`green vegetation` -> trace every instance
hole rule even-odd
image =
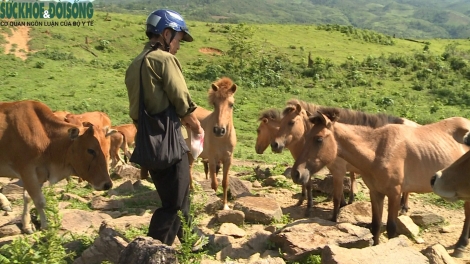
[[[207,100],[207,92],[211,82],[224,75],[232,78],[240,86],[235,96],[234,120],[238,140],[234,155],[236,159],[267,161],[271,163],[289,164],[293,161],[289,153],[273,154],[268,149],[262,156],[254,152],[258,112],[271,107],[282,108],[287,99],[296,98],[323,105],[343,107],[375,113],[382,112],[404,117],[424,124],[451,116],[468,116],[470,67],[468,63],[470,40],[427,40],[422,43],[393,39],[389,46],[385,42],[390,39],[385,35],[355,28],[333,26],[225,24],[216,24],[188,21],[196,42],[183,43],[179,55],[191,94],[198,105],[212,110]],[[110,14],[95,12],[95,26],[79,27],[32,28],[29,44],[32,50],[27,60],[23,61],[10,54],[1,56],[3,62],[0,68],[0,101],[29,99],[40,100],[55,110],[66,110],[77,113],[88,111],[103,111],[109,114],[114,124],[129,123],[127,91],[124,84],[125,71],[130,62],[141,50],[146,40],[143,31],[144,15]],[[222,55],[200,53],[200,48],[213,48],[223,51]],[[289,36],[303,36],[294,39]],[[84,44],[87,37],[89,45]]]
[[[207,93],[210,83],[223,76],[230,76],[240,86],[235,95],[234,121],[237,132],[237,145],[233,156],[238,159],[276,164],[271,170],[272,175],[282,174],[286,165],[293,162],[290,153],[274,154],[268,149],[263,155],[256,154],[254,148],[259,111],[272,107],[283,108],[286,99],[296,98],[322,105],[342,107],[374,113],[382,112],[404,117],[425,124],[452,116],[470,116],[470,41],[466,39],[426,39],[416,42],[391,37],[382,31],[371,31],[337,23],[318,25],[223,23],[189,21],[189,27],[196,41],[183,44],[178,54],[192,96],[199,106],[212,109],[207,100]],[[31,28],[29,45],[32,50],[25,62],[11,54],[1,54],[0,77],[0,101],[31,99],[42,101],[54,110],[65,110],[77,113],[88,111],[103,111],[109,114],[114,124],[129,123],[127,92],[124,83],[125,72],[132,59],[140,53],[146,40],[143,25],[148,10],[139,14],[123,14],[95,12],[95,26],[45,28],[37,27]],[[40,231],[38,235],[55,243],[50,248],[52,255],[43,255],[40,240],[31,246],[26,240],[19,240],[0,249],[0,254],[9,260],[34,261],[37,256],[52,262],[55,258],[69,259],[60,246],[65,242]],[[131,195],[120,195],[128,207],[146,209],[160,204],[150,201],[142,203],[134,199],[138,192]],[[66,187],[66,191],[86,198],[93,191],[88,187],[81,188],[71,181]],[[197,261],[199,257],[189,252],[191,243],[187,242],[181,248],[181,258]],[[433,194],[418,196],[441,206],[452,207]],[[125,235],[129,238],[146,233],[146,228],[128,229]],[[194,222],[185,225],[189,242],[197,239],[192,229]],[[254,171],[250,166],[231,166],[234,172]],[[199,52],[203,48],[214,48],[222,51],[222,55]],[[72,200],[71,208],[89,209],[88,205]],[[278,187],[300,189],[289,181],[280,182]],[[387,10],[401,10],[405,13],[407,5],[390,5]],[[303,263],[318,263],[318,256],[309,256]],[[279,222],[284,225],[292,220],[286,214]],[[370,200],[362,192],[355,199],[362,201]],[[317,196],[316,202],[325,201],[325,196]],[[9,28],[2,28],[2,33],[11,33]],[[243,178],[255,180],[252,173]],[[5,37],[0,34],[0,43],[5,43]],[[194,170],[202,172],[202,166],[196,166]],[[203,7],[209,10],[214,7],[207,5]],[[84,240],[85,246],[92,242]],[[462,204],[455,204],[461,210]],[[303,1],[294,1],[294,5]],[[318,4],[322,1],[310,1]],[[131,4],[138,1],[127,1]]]
[[[39,231],[30,236],[21,236],[13,241],[11,244],[6,244],[0,248],[0,263],[56,263],[69,263],[75,255],[75,252],[67,253],[63,245],[68,242],[67,237],[59,234],[61,223],[61,218],[59,214],[58,201],[52,188],[48,187],[49,188],[42,188],[47,201],[46,214],[48,220],[49,228],[43,231]]]
[[[147,15],[151,10],[162,7],[177,10],[183,14],[186,19],[208,22],[229,23],[284,24],[334,24],[346,26],[355,26],[359,28],[372,30],[400,38],[470,38],[470,3],[465,0],[409,0],[405,1],[395,0],[299,0],[292,1],[274,0],[260,0],[256,1],[244,0],[198,0],[194,1],[184,0],[156,0],[150,3],[144,0],[95,0],[95,9],[112,12],[134,13]],[[288,34],[285,30],[282,34]]]

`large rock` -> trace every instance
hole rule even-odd
[[[444,246],[440,244],[436,244],[432,246],[430,246],[424,250],[423,254],[429,259],[430,263],[431,264],[453,264],[457,263],[454,260],[448,253]]]
[[[312,189],[323,193],[331,195],[333,192],[333,177],[330,175],[328,175],[323,178],[313,177],[312,180]],[[350,177],[344,177],[343,184],[343,191],[347,193],[348,195],[351,190],[351,182]]]
[[[349,223],[360,226],[364,227],[369,226],[372,220],[372,208],[370,202],[355,202],[345,206],[340,209],[337,220],[338,223]],[[385,209],[382,216],[382,224],[384,228],[387,221],[387,213]]]
[[[410,216],[414,223],[421,227],[425,228],[431,226],[443,223],[445,220],[445,218],[432,212],[426,211],[413,211]]]
[[[327,244],[321,254],[322,264],[348,264],[353,263],[370,264],[374,264],[378,263],[383,264],[410,263],[417,263],[424,264],[429,263],[429,260],[417,250],[410,246],[412,244],[406,236],[400,235],[399,237],[391,239],[386,243],[371,247],[360,249],[348,249],[332,244]]]
[[[245,215],[242,211],[236,210],[221,210],[216,213],[217,217],[217,221],[220,223],[232,223],[236,225],[242,225],[244,222]]]
[[[112,176],[115,177],[122,179],[134,180],[139,180],[140,178],[140,169],[137,168],[131,165],[126,164],[122,165],[120,164],[115,167],[114,172]]]
[[[76,209],[64,209],[59,212],[62,214],[62,222],[61,229],[69,231],[73,233],[83,234],[88,233],[94,232],[98,226],[100,226],[103,221],[112,220],[112,217],[105,213],[99,212],[93,212]]]
[[[23,187],[15,183],[10,183],[2,187],[2,192],[6,197],[9,201],[22,200],[23,200],[23,195],[24,191]]]
[[[372,246],[372,235],[369,229],[353,225],[349,223],[336,223],[315,217],[310,219],[301,219],[287,225],[273,234],[270,239],[273,242],[284,252],[284,258],[293,261],[301,259],[310,254],[320,254],[325,246],[329,244],[337,245],[342,247],[351,248],[362,248]]]
[[[126,241],[125,237],[120,234],[106,224],[104,221],[99,228],[99,235],[91,246],[83,252],[81,256],[74,261],[73,264],[99,264],[104,261],[108,261],[112,263],[117,263],[120,253],[128,246],[128,242]]]
[[[95,210],[116,210],[120,209],[124,207],[124,202],[120,200],[114,200],[110,199],[100,196],[96,196],[92,198],[91,203],[91,208]]]
[[[114,263],[121,264],[137,263],[142,264],[175,264],[179,262],[176,256],[176,252],[174,248],[161,243],[161,242],[150,237],[137,237],[122,251],[119,257],[119,261]]]
[[[250,223],[254,223],[269,224],[274,220],[280,220],[283,214],[281,208],[275,200],[265,197],[243,197],[235,201],[233,209],[243,211],[245,215],[245,221]]]
[[[235,199],[247,196],[252,196],[251,189],[238,178],[236,177],[229,176],[229,190],[231,197]]]

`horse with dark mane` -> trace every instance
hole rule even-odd
[[[305,138],[305,145],[295,163],[291,172],[292,180],[297,183],[306,183],[310,181],[310,175],[316,172],[339,157],[350,163],[360,170],[363,179],[370,191],[372,210],[372,233],[374,237],[374,245],[378,245],[382,221],[383,206],[385,195],[388,199],[387,234],[389,238],[397,237],[397,227],[396,223],[400,204],[400,194],[412,192],[423,193],[432,192],[431,179],[435,172],[449,166],[465,154],[470,148],[463,140],[470,131],[470,120],[460,117],[448,118],[428,125],[413,127],[391,124],[377,128],[346,124],[338,122],[339,112],[334,110],[323,110],[310,117],[308,121],[312,124]],[[459,255],[468,243],[470,224],[470,219],[466,217],[462,233],[456,245],[454,254]],[[465,202],[465,216],[470,215],[469,202]]]
[[[271,143],[274,139],[279,129],[280,122],[281,118],[281,113],[278,109],[270,108],[272,109],[267,109],[261,112],[258,120],[260,123],[257,129],[257,136],[255,148],[257,154],[263,154],[266,149]]]
[[[338,111],[339,122],[349,124],[372,127],[380,127],[389,124],[402,124],[407,126],[416,127],[421,125],[407,119],[384,114],[383,113],[373,114],[341,108],[329,107],[313,104],[303,101],[293,99],[288,101],[284,110],[277,136],[271,144],[272,151],[279,153],[285,148],[289,149],[295,160],[298,158],[305,144],[305,134],[313,125],[309,120],[310,116],[318,111]],[[340,208],[346,204],[343,193],[343,184],[344,176],[349,170],[351,179],[351,191],[348,203],[354,202],[355,182],[355,173],[363,174],[359,170],[338,156],[332,163],[326,165],[333,177],[333,202],[334,206],[332,220],[336,221]],[[311,181],[302,186],[302,195],[297,205],[301,205],[307,192],[307,208],[306,215],[308,215],[313,202],[312,198]],[[404,194],[402,200],[402,212],[408,211],[408,195]]]

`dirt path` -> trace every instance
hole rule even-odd
[[[30,27],[20,26],[21,27],[12,28],[13,34],[10,36],[6,33],[3,32],[1,33],[8,43],[4,44],[4,53],[7,54],[11,53],[10,49],[12,49],[14,44],[16,44],[13,54],[21,59],[26,60],[27,58],[27,53],[30,52],[28,45],[29,40],[31,39],[29,35]]]

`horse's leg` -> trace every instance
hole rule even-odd
[[[208,175],[209,171],[208,161],[204,160],[203,159],[204,173],[205,171],[206,180],[208,179]]]
[[[188,156],[189,168],[190,185],[190,189],[192,190],[194,189],[193,180],[192,171],[194,163],[194,159],[192,155],[189,153],[186,155]],[[206,173],[206,177],[207,179],[207,175]]]
[[[333,215],[330,221],[336,222],[340,207],[347,205],[344,198],[343,187],[344,177],[346,173],[346,161],[337,159],[328,167],[333,178],[333,204],[334,206],[333,211]]]
[[[356,187],[356,177],[354,172],[350,171],[350,182],[351,186],[349,196],[348,204],[352,204],[353,203],[355,199]]]
[[[454,253],[453,251],[452,256],[458,258],[462,258],[463,256],[464,251],[467,246],[469,242],[470,230],[470,202],[465,202],[464,205],[465,218],[463,227],[461,235],[458,240],[454,248]]]
[[[383,209],[384,199],[385,195],[380,193],[379,192],[370,190],[370,197],[372,208],[372,217],[371,230],[373,237],[373,245],[378,245],[379,243],[380,232],[382,224],[382,219]]]
[[[301,191],[301,196],[295,206],[301,206],[306,196],[306,186],[307,185],[303,184],[301,186],[302,190]]]
[[[307,194],[307,207],[305,213],[305,217],[310,217],[310,209],[311,209],[313,204],[312,189],[312,182],[311,177],[310,177],[307,184],[306,188]]]
[[[149,175],[148,169],[144,167],[141,167],[140,172],[140,179],[143,180],[147,179]]]
[[[397,223],[398,214],[400,206],[400,196],[401,192],[399,191],[395,193],[393,193],[388,195],[388,206],[387,227],[387,235],[389,239],[393,238],[397,236],[397,226],[396,221]]]
[[[218,181],[216,175],[216,165],[217,161],[214,159],[210,159],[208,163],[209,170],[209,174],[211,179],[211,188],[215,191],[217,192],[218,186]]]
[[[224,206],[223,210],[230,210],[229,206],[228,205],[228,197],[229,179],[229,175],[228,175],[232,160],[231,161],[232,158],[230,157],[226,159],[224,159],[223,164],[223,179],[222,183],[224,195],[224,201],[223,199]]]
[[[409,208],[408,203],[409,197],[409,193],[404,193],[406,192],[402,193],[402,196],[400,204],[401,205],[401,209],[400,214],[406,214],[408,212]]]

